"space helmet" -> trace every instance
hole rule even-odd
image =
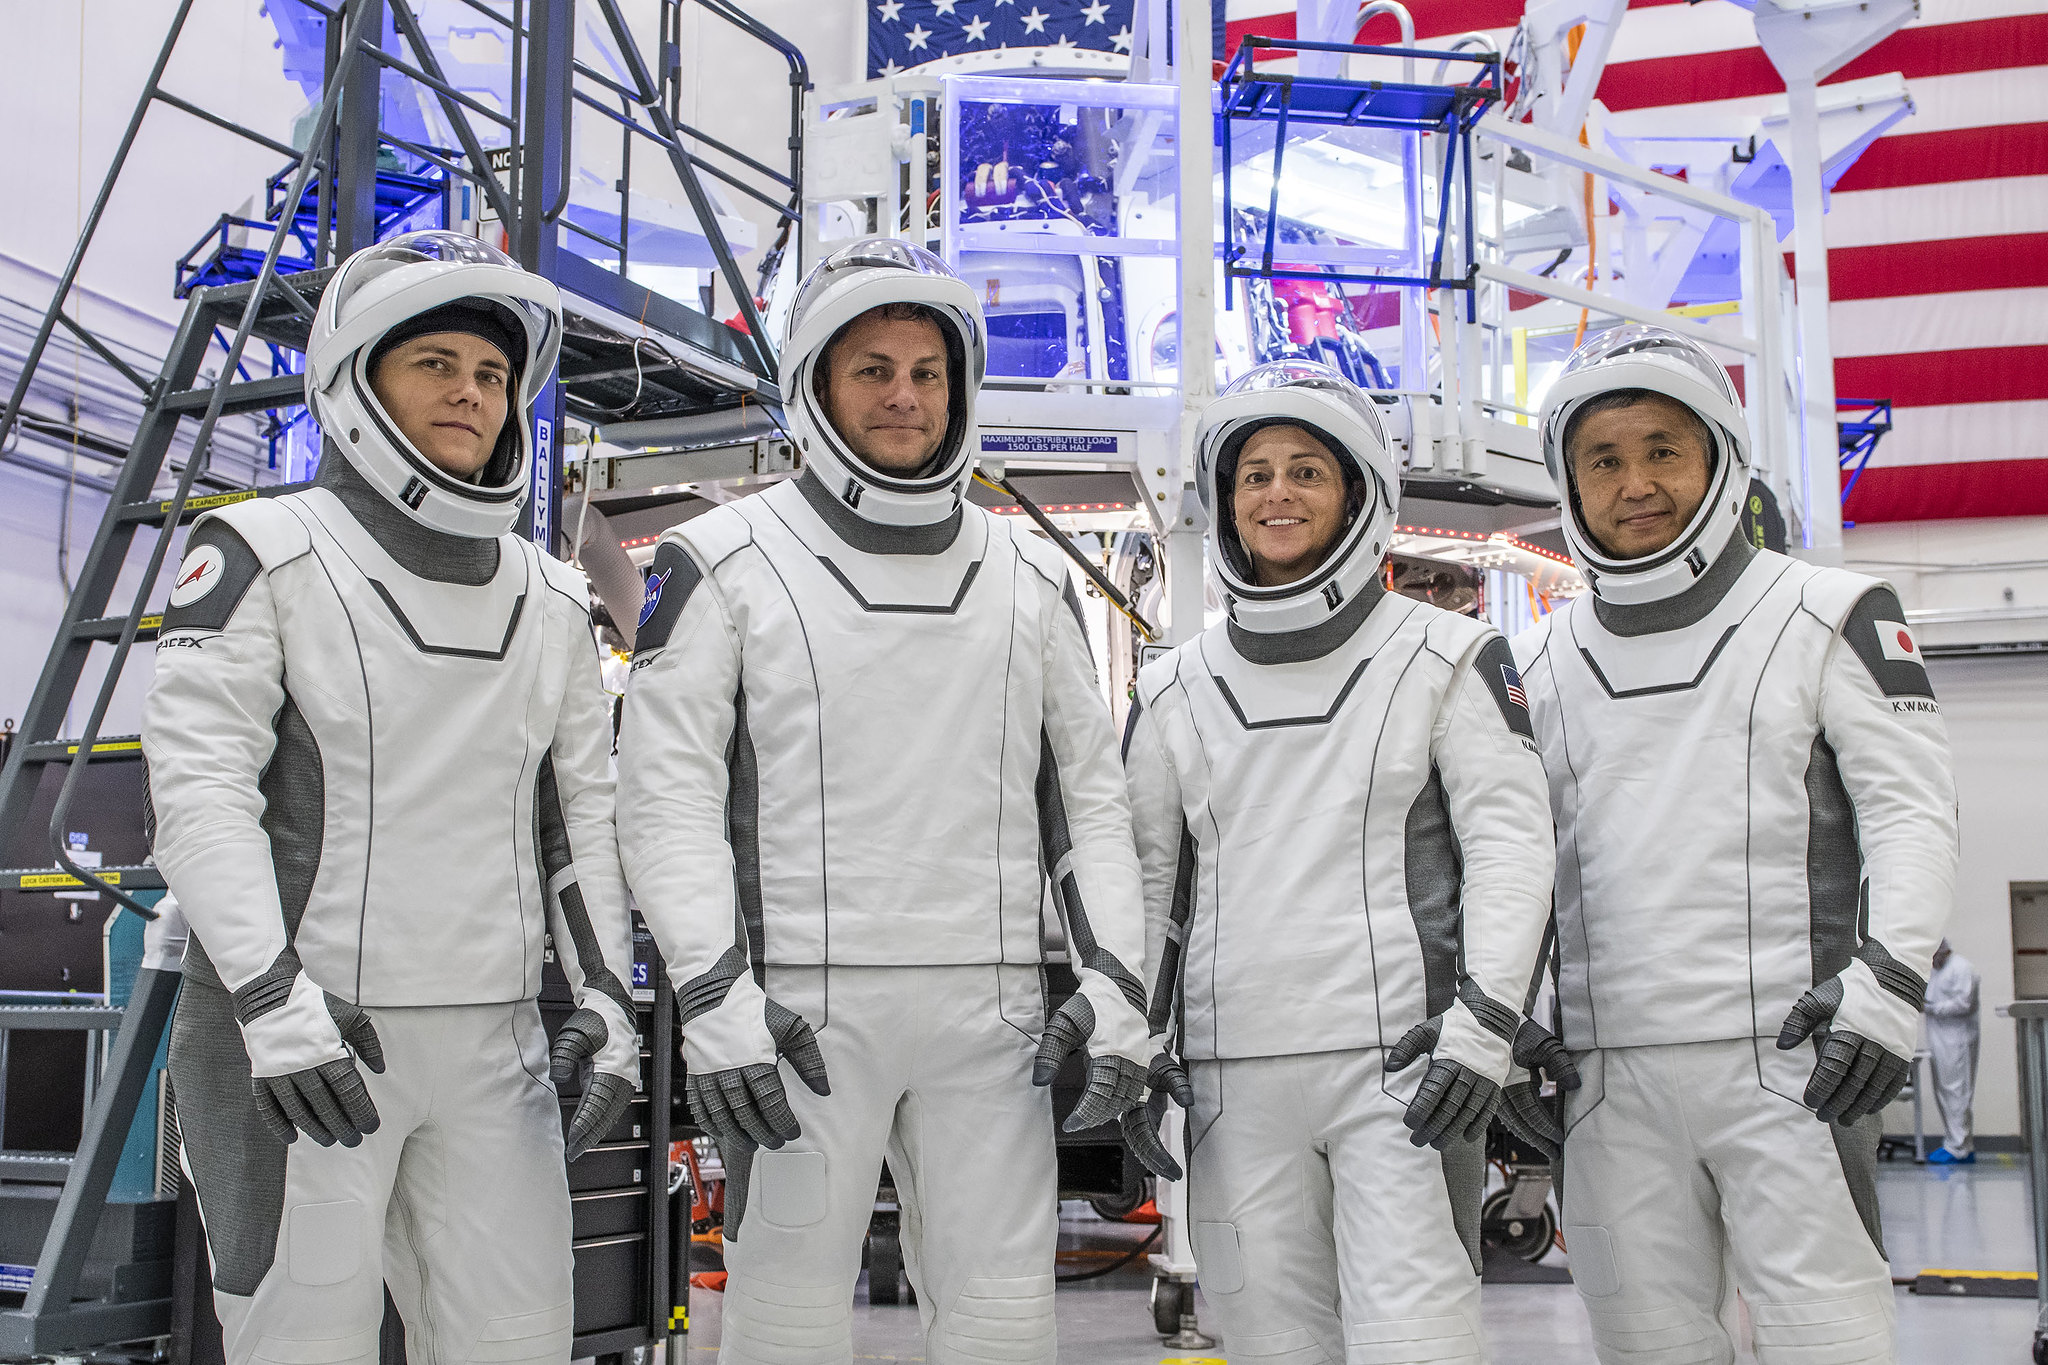
[[[319,425],[341,454],[383,496],[420,524],[452,535],[493,538],[512,529],[528,492],[533,436],[532,405],[554,369],[563,330],[558,288],[481,240],[453,231],[429,230],[404,234],[357,251],[340,264],[320,298],[306,351],[306,397]],[[371,366],[386,338],[433,331],[432,322],[446,320],[450,329],[475,331],[509,345],[515,388],[495,450],[472,483],[443,472],[404,436],[370,387]]]
[[[1666,600],[1686,589],[1718,559],[1735,533],[1750,482],[1750,436],[1740,400],[1727,370],[1701,344],[1665,329],[1629,323],[1606,331],[1579,346],[1544,399],[1540,421],[1544,460],[1561,495],[1563,536],[1596,597],[1621,606]],[[1682,403],[1704,421],[1711,439],[1708,492],[1688,526],[1664,549],[1634,559],[1616,560],[1600,547],[1587,528],[1563,443],[1573,418],[1583,404],[1615,391],[1648,390]]]
[[[937,523],[952,515],[961,503],[978,452],[973,403],[986,371],[987,343],[983,314],[975,292],[932,252],[895,238],[864,239],[836,250],[809,273],[792,305],[788,336],[780,354],[779,385],[806,466],[819,477],[826,491],[863,519],[883,525],[905,527]],[[875,467],[863,459],[833,426],[815,387],[820,364],[839,331],[871,308],[898,303],[925,305],[939,316],[949,358],[949,425],[939,449],[924,468],[909,477]]]
[[[1207,544],[1210,561],[1222,586],[1231,618],[1241,629],[1268,634],[1288,633],[1316,626],[1332,617],[1376,579],[1398,512],[1399,474],[1375,403],[1347,378],[1330,366],[1302,360],[1282,360],[1259,366],[1229,384],[1204,412],[1197,438],[1195,489],[1213,528]],[[1245,442],[1258,430],[1279,424],[1305,427],[1343,462],[1356,505],[1352,519],[1316,570],[1299,581],[1275,587],[1259,586],[1251,561],[1237,534],[1232,509],[1237,462]]]

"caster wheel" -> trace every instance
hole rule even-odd
[[[1161,1337],[1173,1336],[1181,1331],[1183,1313],[1192,1309],[1193,1286],[1187,1282],[1154,1278],[1150,1302],[1155,1329]]]
[[[1141,1191],[1133,1195],[1103,1196],[1091,1197],[1089,1201],[1091,1207],[1097,1216],[1107,1221],[1121,1221],[1137,1209],[1147,1196]]]
[[[1557,1229],[1554,1214],[1547,1203],[1535,1218],[1511,1218],[1507,1213],[1511,1192],[1500,1189],[1487,1198],[1481,1210],[1481,1234],[1483,1239],[1499,1246],[1510,1254],[1529,1263],[1539,1263],[1554,1246]]]
[[[2035,1365],[2048,1365],[2048,1335],[2037,1335],[2032,1345],[2032,1359]]]
[[[873,1305],[897,1305],[900,1301],[900,1252],[893,1242],[885,1244],[878,1239],[871,1247],[869,1270],[869,1290],[868,1301]]]

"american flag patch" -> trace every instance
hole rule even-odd
[[[1522,686],[1518,671],[1511,666],[1501,664],[1501,671],[1505,685],[1506,694],[1510,701],[1525,710],[1529,709],[1526,694]]]

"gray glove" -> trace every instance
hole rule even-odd
[[[637,1089],[631,1079],[591,1068],[592,1061],[609,1041],[609,1027],[597,1011],[579,1008],[565,1022],[551,1048],[551,1078],[558,1091],[573,1090],[581,1080],[581,1093],[565,1139],[566,1159],[571,1162],[580,1158],[616,1125]]]
[[[381,1125],[379,1116],[355,1063],[359,1061],[377,1075],[386,1070],[381,1043],[365,1010],[325,992],[325,1005],[344,1044],[354,1052],[355,1060],[344,1058],[286,1074],[251,1078],[259,1118],[282,1143],[291,1144],[301,1130],[321,1146],[341,1145],[352,1148]]]
[[[775,1063],[759,1063],[707,1073],[691,1073],[685,1081],[687,1104],[700,1127],[718,1142],[723,1157],[728,1143],[775,1149],[801,1134],[800,1126],[789,1104]],[[792,1010],[768,1000],[762,1015],[780,1058],[786,1058],[809,1089],[820,1097],[831,1093],[823,1058],[812,1027]]]
[[[753,1154],[762,1147],[777,1149],[802,1133],[800,1125],[790,1106],[776,1064],[759,1063],[707,1073],[690,1073],[684,1082],[687,1105],[700,1128],[715,1140],[725,1171],[724,1224],[726,1240],[736,1240],[746,1205]],[[818,1096],[830,1095],[830,1087],[821,1050],[811,1026],[798,1014],[771,1000],[764,1002],[762,1017],[780,1057],[788,1060],[807,1087]]]
[[[1432,1054],[1432,1062],[1404,1116],[1414,1145],[1443,1149],[1452,1142],[1474,1142],[1483,1137],[1501,1099],[1501,1084],[1451,1054],[1466,1047],[1475,1061],[1486,1052],[1508,1052],[1517,1031],[1517,1014],[1488,997],[1468,980],[1447,1011],[1412,1027],[1387,1053],[1383,1067],[1390,1074],[1404,1069],[1426,1053]]]
[[[1841,978],[1836,975],[1805,992],[1787,1016],[1777,1040],[1777,1048],[1790,1051],[1817,1033],[1822,1033],[1817,1062],[1804,1094],[1805,1103],[1815,1109],[1817,1118],[1825,1122],[1851,1124],[1886,1107],[1898,1095],[1910,1076],[1911,1062],[1863,1035],[1843,1030],[1826,1030],[1842,1005],[1845,992]]]
[[[1578,1090],[1582,1082],[1576,1067],[1560,1040],[1532,1020],[1524,1018],[1514,1039],[1513,1064],[1525,1070],[1526,1077],[1504,1086],[1500,1117],[1512,1132],[1556,1161],[1560,1156],[1565,1134],[1560,1114],[1563,1092]],[[1546,1099],[1539,1091],[1545,1079],[1555,1085],[1557,1094]]]
[[[1168,1180],[1180,1180],[1184,1173],[1180,1165],[1165,1148],[1159,1137],[1159,1126],[1165,1115],[1168,1098],[1185,1110],[1193,1104],[1193,1091],[1183,1063],[1163,1049],[1154,1057],[1144,1079],[1150,1093],[1144,1103],[1125,1110],[1119,1121],[1120,1130],[1127,1145],[1141,1164],[1155,1175]]]
[[[1137,1159],[1151,1172],[1169,1179],[1180,1179],[1181,1169],[1159,1142],[1155,1131],[1160,1110],[1147,1126],[1146,1090],[1155,1076],[1171,1088],[1163,1062],[1175,1073],[1180,1069],[1162,1053],[1149,1069],[1117,1055],[1090,1056],[1084,1093],[1062,1126],[1066,1132],[1078,1132],[1115,1120]],[[1085,996],[1077,994],[1068,999],[1048,1020],[1034,1064],[1033,1083],[1039,1086],[1051,1085],[1068,1056],[1085,1048],[1097,1025],[1093,1006]],[[1179,1072],[1180,1086],[1187,1086],[1185,1072]]]

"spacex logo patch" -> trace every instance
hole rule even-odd
[[[1915,640],[1908,626],[1901,622],[1881,620],[1874,620],[1877,641],[1884,658],[1890,661],[1919,663],[1924,665]]]
[[[169,600],[169,606],[174,608],[187,606],[209,594],[222,580],[225,561],[222,551],[215,545],[203,545],[192,550],[180,565]]]
[[[646,583],[643,604],[637,624],[644,627],[658,607],[662,591],[666,582],[673,572],[672,568],[663,572],[650,574]]]

